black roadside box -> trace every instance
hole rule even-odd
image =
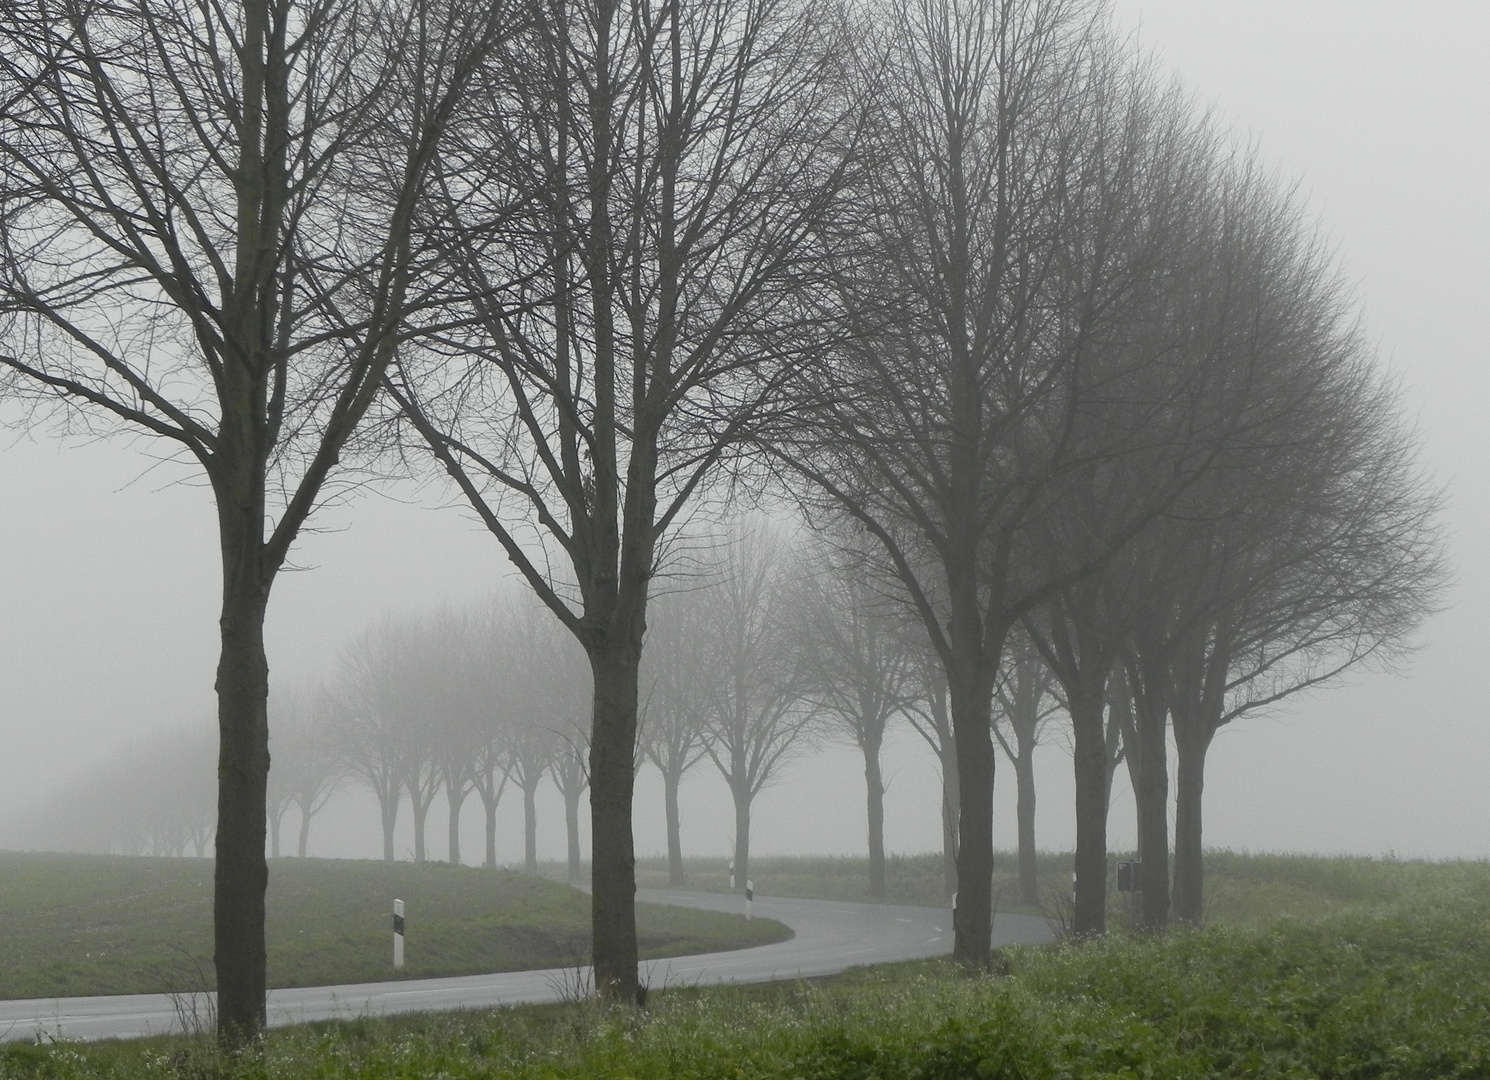
[[[1141,863],[1137,861],[1118,861],[1117,866],[1117,888],[1119,892],[1130,892],[1141,891],[1139,884],[1139,870]]]

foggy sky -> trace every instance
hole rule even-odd
[[[1401,387],[1403,408],[1421,429],[1424,468],[1448,491],[1448,537],[1455,582],[1401,675],[1367,673],[1222,731],[1208,760],[1206,843],[1263,850],[1490,857],[1490,727],[1483,673],[1490,651],[1490,580],[1483,555],[1490,516],[1490,352],[1484,324],[1490,305],[1490,86],[1483,73],[1490,46],[1490,6],[1479,0],[1412,5],[1352,0],[1118,0],[1117,17],[1231,127],[1253,140],[1286,181],[1297,181],[1358,288],[1366,331]],[[83,443],[0,433],[0,818],[138,733],[190,722],[212,724],[218,578],[211,499],[188,466],[155,464],[144,440]],[[370,493],[320,514],[291,557],[302,571],[281,575],[271,603],[268,630],[272,679],[296,679],[330,672],[348,638],[384,612],[410,612],[487,595],[508,573],[494,541],[458,509],[437,508],[438,492],[399,491],[396,498]],[[755,852],[862,852],[862,772],[854,751],[839,749],[811,769],[795,768],[759,798]],[[908,732],[887,747],[887,845],[894,852],[935,850],[940,832],[934,764]],[[704,762],[684,785],[684,846],[687,853],[725,852],[732,827],[725,788]],[[1039,845],[1062,850],[1074,843],[1069,757],[1059,739],[1040,751]],[[311,853],[376,856],[381,841],[371,800],[344,800],[314,827]],[[648,769],[638,787],[638,850],[663,849],[661,789]],[[996,826],[1000,847],[1013,845],[1013,772],[1000,762]],[[1131,795],[1120,773],[1112,807],[1113,846],[1132,843]],[[542,855],[562,856],[562,821],[556,795],[543,804]],[[517,854],[516,798],[504,804],[504,860]],[[443,855],[443,799],[429,820],[432,855]],[[464,847],[480,855],[480,832],[472,810]]]

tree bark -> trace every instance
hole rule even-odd
[[[862,744],[864,757],[867,795],[868,848],[869,858],[869,896],[883,899],[886,892],[886,877],[884,835],[884,789],[880,759],[881,742],[877,739],[865,739]]]
[[[484,868],[493,870],[497,868],[496,821],[497,800],[483,798],[483,805],[485,820],[485,847]]]
[[[668,771],[663,771],[669,875],[669,887],[675,889],[685,888],[685,876],[681,849],[680,828],[679,792],[681,781],[681,774]]]
[[[1203,913],[1203,867],[1202,808],[1205,760],[1211,740],[1203,733],[1195,733],[1194,737],[1181,737],[1177,728],[1177,773],[1174,884],[1174,915],[1177,920],[1194,925],[1200,924]]]
[[[733,866],[734,870],[733,883],[735,890],[740,893],[744,892],[749,873],[750,843],[750,815],[752,798],[748,784],[742,779],[738,780],[732,779],[730,783],[735,813],[735,837]]]
[[[1038,905],[1040,901],[1038,887],[1038,871],[1035,836],[1036,795],[1033,765],[1033,744],[1028,747],[1021,745],[1014,761],[1017,791],[1017,818],[1018,870],[1021,895],[1026,904]]]
[[[1135,698],[1134,724],[1137,740],[1137,754],[1140,762],[1136,777],[1135,800],[1137,807],[1141,901],[1140,910],[1143,929],[1151,931],[1161,929],[1167,924],[1169,907],[1168,776],[1167,747],[1165,735],[1167,710],[1162,699],[1150,691]]]
[[[1071,931],[1079,938],[1105,934],[1105,911],[1107,880],[1107,761],[1102,694],[1071,693],[1068,686],[1069,706],[1073,729],[1076,811],[1075,897]]]
[[[495,870],[497,865],[496,858],[497,851],[496,836],[496,812],[507,782],[505,777],[499,785],[496,779],[496,765],[489,760],[482,767],[485,771],[484,778],[478,774],[478,781],[474,787],[482,803],[485,827],[485,837],[484,868]]]
[[[950,900],[958,892],[957,859],[959,824],[960,792],[955,742],[949,732],[941,749],[943,847],[943,880],[944,896]]]
[[[415,789],[411,787],[410,793],[411,797],[414,833],[414,862],[419,863],[427,862],[427,853],[425,839],[425,829],[428,811],[430,803],[421,799]]]
[[[641,633],[606,636],[588,649],[594,680],[594,710],[589,757],[592,842],[592,904],[593,960],[597,992],[610,999],[637,1001],[640,991],[635,913],[635,860],[632,828]]]
[[[214,879],[214,946],[220,1042],[232,1049],[256,1044],[266,1022],[265,894],[269,875],[265,855],[269,759],[267,714],[268,667],[262,630],[269,590],[259,564],[263,515],[251,509],[235,522],[231,503],[221,509],[224,556],[224,594],[220,621],[221,652],[216,681],[220,734],[217,837]]]
[[[985,967],[991,957],[994,757],[991,730],[991,683],[985,687],[974,672],[949,672],[949,697],[958,764],[959,813],[956,905],[953,912],[954,958],[965,965]]]
[[[943,852],[943,896],[950,901],[957,894],[957,860],[958,810],[960,799],[955,741],[952,737],[947,708],[947,691],[944,671],[939,661],[935,661],[930,673],[927,703],[931,726],[937,736],[934,745],[940,765],[942,796],[941,809]]]
[[[529,874],[537,874],[536,823],[536,791],[540,777],[524,778],[527,782],[522,785],[524,801],[524,871]]]
[[[395,828],[400,799],[400,791],[396,788],[390,792],[379,794],[381,818],[383,833],[383,860],[391,864],[395,858]]]
[[[457,865],[461,863],[460,840],[460,819],[461,811],[467,792],[460,789],[458,784],[447,783],[446,790],[449,811],[448,832],[448,857],[450,864]]]
[[[579,815],[580,791],[566,791],[564,795],[565,803],[568,878],[569,884],[578,885],[583,879],[579,826]]]
[[[502,792],[490,783],[486,788],[481,788],[476,793],[481,795],[481,812],[486,820],[486,857],[481,864],[489,870],[496,870],[496,806],[502,798]]]

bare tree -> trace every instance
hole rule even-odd
[[[791,622],[792,554],[785,530],[760,519],[734,523],[717,580],[706,592],[709,652],[707,671],[708,713],[707,752],[729,787],[735,808],[734,867],[736,887],[743,892],[749,872],[751,807],[755,798],[793,752],[799,750],[814,714],[804,696],[806,686],[796,649],[798,639]]]
[[[426,839],[429,810],[438,794],[442,783],[441,770],[435,756],[436,752],[427,715],[407,714],[403,718],[403,734],[399,781],[410,802],[414,844],[413,859],[417,864],[427,861],[428,854]]]
[[[472,623],[471,667],[466,683],[473,736],[470,765],[472,784],[483,806],[485,829],[484,868],[493,870],[497,868],[496,812],[509,780],[507,738],[510,716],[506,695],[510,681],[504,668],[507,652],[505,609],[500,602],[485,604]]]
[[[939,659],[928,650],[921,656],[917,671],[919,692],[910,699],[905,716],[915,731],[925,740],[937,758],[941,780],[941,811],[943,846],[943,894],[950,900],[957,892],[957,854],[959,798],[955,743],[948,704],[946,677]]]
[[[436,612],[423,629],[424,698],[429,708],[424,716],[429,738],[434,785],[446,793],[448,861],[453,865],[461,863],[460,820],[464,801],[476,785],[475,770],[484,736],[479,724],[480,704],[475,698],[480,689],[475,670],[480,661],[476,655],[477,633],[469,613],[446,608]]]
[[[813,339],[805,291],[813,282],[818,230],[854,157],[835,130],[836,117],[853,107],[836,88],[840,30],[833,5],[781,0],[703,0],[578,4],[534,1],[534,24],[511,68],[478,103],[480,136],[446,159],[452,229],[438,222],[431,239],[446,248],[474,302],[439,318],[467,329],[445,334],[443,349],[409,350],[391,388],[409,421],[476,510],[528,584],[585,649],[595,678],[590,753],[596,983],[608,997],[638,995],[631,824],[640,665],[649,587],[662,542],[706,478],[774,405],[776,386]]]
[[[838,305],[853,332],[828,366],[802,371],[803,425],[771,448],[879,540],[906,589],[945,671],[959,776],[956,957],[972,964],[986,963],[990,951],[993,781],[992,699],[1008,630],[1066,582],[1081,578],[1123,544],[1164,502],[1141,502],[1088,563],[1047,572],[1035,531],[1052,501],[1072,498],[1069,478],[1147,434],[1113,424],[1108,402],[1157,389],[1131,377],[1144,360],[1114,343],[1152,292],[1173,247],[1183,171],[1145,169],[1166,148],[1144,116],[1148,85],[1103,34],[1095,7],[1080,3],[925,0],[892,13],[882,36],[867,39],[886,56],[884,127],[870,159],[873,174],[844,229],[869,238],[867,251],[844,254]]]
[[[1040,903],[1035,830],[1036,795],[1033,764],[1034,749],[1039,745],[1045,721],[1060,707],[1052,692],[1054,677],[1028,637],[1015,633],[1005,655],[1005,666],[995,690],[994,736],[1015,770],[1017,792],[1016,817],[1018,874],[1022,899],[1031,905]],[[1003,727],[1008,727],[1010,737],[1005,736]]]
[[[537,820],[536,797],[558,750],[553,732],[547,728],[528,721],[518,721],[509,732],[507,759],[508,774],[522,792],[524,812],[524,871],[530,874],[537,874]]]
[[[394,834],[404,786],[405,758],[408,753],[408,725],[402,699],[408,692],[402,681],[401,665],[407,654],[408,627],[387,618],[358,637],[342,657],[343,672],[332,700],[334,743],[347,771],[371,790],[379,804],[383,838],[383,859],[389,863],[395,859]]]
[[[567,869],[569,884],[578,885],[583,881],[581,844],[579,825],[579,808],[580,800],[589,784],[587,768],[588,742],[585,732],[576,726],[568,732],[560,732],[555,754],[550,769],[553,780],[563,799],[565,807]]]
[[[640,711],[640,745],[645,758],[657,766],[663,781],[670,888],[680,889],[686,886],[681,844],[680,788],[684,775],[706,755],[705,736],[708,701],[707,688],[707,614],[704,591],[695,587],[654,598],[642,669],[642,681],[645,691]]]
[[[504,661],[508,718],[505,735],[507,772],[522,791],[524,800],[524,863],[527,873],[537,872],[536,823],[536,794],[546,778],[565,767],[560,760],[567,751],[572,755],[578,718],[585,714],[590,684],[587,669],[571,636],[531,597],[510,599],[506,612]],[[565,776],[574,781],[565,792],[564,781],[555,776],[573,823],[570,833],[574,855],[578,858],[578,798],[583,789],[581,778]]]
[[[266,802],[269,826],[270,854],[272,858],[279,859],[281,852],[280,838],[283,819],[295,801],[287,769],[271,767],[266,788]],[[276,728],[280,722],[276,717],[287,711],[274,694],[270,701],[268,710],[271,726]],[[280,752],[277,747],[276,754]]]
[[[271,586],[383,377],[405,314],[419,304],[426,253],[410,243],[410,228],[448,117],[474,69],[514,21],[501,4],[387,4],[281,0],[132,0],[101,6],[58,0],[22,0],[6,6],[0,37],[0,321],[10,326],[0,360],[38,394],[74,404],[84,424],[125,428],[162,440],[201,468],[215,495],[223,574],[219,694],[220,757],[214,911],[219,1037],[229,1049],[254,1045],[265,1020],[264,924],[268,676],[262,629]]]
[[[298,857],[306,858],[311,821],[338,789],[344,778],[343,765],[332,742],[332,733],[329,721],[332,707],[327,689],[320,687],[305,687],[286,692],[271,693],[269,712],[275,760],[270,772],[269,787],[271,798],[271,851],[276,858],[280,853],[279,835],[280,822],[272,813],[278,807],[280,817],[292,804],[298,808],[300,819],[297,848]]]
[[[1212,535],[1195,565],[1170,652],[1168,700],[1177,753],[1174,908],[1178,920],[1198,923],[1203,908],[1202,799],[1205,760],[1216,731],[1232,720],[1329,681],[1360,663],[1389,664],[1403,653],[1403,640],[1432,608],[1445,578],[1435,518],[1439,499],[1424,483],[1413,460],[1415,444],[1402,428],[1392,394],[1363,366],[1346,361],[1348,371],[1310,437],[1299,440],[1300,458],[1279,450],[1277,479],[1286,478],[1290,493]],[[1345,349],[1360,348],[1352,337]]]
[[[821,543],[801,572],[793,603],[798,610],[795,625],[802,676],[802,692],[810,698],[826,727],[850,738],[863,754],[867,801],[869,896],[883,898],[885,893],[884,796],[886,790],[881,763],[883,741],[890,719],[906,708],[918,662],[918,642],[908,636],[903,605],[876,584],[865,559],[842,545],[834,547]]]
[[[28,847],[46,850],[99,852],[174,857],[204,857],[212,837],[215,801],[210,768],[217,749],[209,723],[168,728],[113,749],[105,760],[69,780],[22,817],[17,833]]]

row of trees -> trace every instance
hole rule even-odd
[[[1333,260],[1291,196],[1247,153],[1227,141],[1144,58],[1114,44],[1099,13],[1082,4],[923,4],[896,15],[876,45],[889,60],[881,112],[850,222],[869,242],[833,261],[831,310],[854,328],[792,382],[802,412],[758,444],[783,471],[811,481],[801,499],[809,514],[850,519],[876,540],[883,581],[917,612],[945,673],[959,781],[957,955],[975,963],[988,956],[993,764],[991,714],[1016,633],[1027,636],[1053,674],[1073,726],[1078,821],[1075,931],[1100,934],[1105,924],[1107,802],[1116,751],[1106,724],[1132,710],[1125,755],[1138,786],[1145,920],[1161,926],[1169,908],[1166,723],[1179,746],[1174,896],[1181,917],[1199,918],[1202,780],[1206,748],[1223,723],[1368,658],[1387,658],[1431,603],[1442,576],[1432,516],[1437,499],[1414,468],[1412,447],[1358,330]]]
[[[520,597],[468,610],[447,610],[423,619],[388,620],[366,631],[346,652],[342,671],[309,695],[270,702],[277,762],[270,779],[271,852],[278,855],[280,822],[293,804],[300,809],[302,856],[310,818],[342,781],[350,778],[373,793],[381,809],[384,859],[392,860],[396,818],[406,799],[413,816],[415,861],[426,859],[426,814],[442,791],[448,804],[448,857],[460,861],[459,815],[468,795],[478,795],[485,813],[485,866],[496,866],[496,810],[509,784],[523,793],[526,868],[536,870],[535,795],[548,779],[564,797],[570,878],[581,873],[579,803],[588,786],[587,751],[590,680],[580,652],[545,613]],[[655,766],[663,781],[671,878],[682,886],[679,791],[684,774],[704,760],[713,761],[735,802],[735,863],[742,881],[748,869],[751,806],[785,760],[820,737],[842,732],[867,748],[874,886],[882,896],[884,858],[879,748],[888,719],[906,706],[908,685],[882,688],[865,717],[855,696],[864,678],[883,679],[886,648],[866,656],[846,634],[880,635],[898,663],[890,679],[905,682],[912,643],[886,611],[872,612],[832,563],[826,546],[799,542],[786,527],[761,519],[703,541],[695,570],[658,601],[658,618],[650,633],[634,769]]]
[[[217,749],[211,728],[184,726],[165,730],[114,749],[106,760],[79,774],[10,824],[11,843],[29,848],[174,857],[209,855],[215,827],[216,794],[212,771]]]
[[[276,573],[360,429],[388,437],[366,448],[446,474],[587,661],[595,985],[614,998],[638,994],[631,813],[650,596],[692,514],[744,488],[778,487],[820,528],[848,529],[862,578],[921,625],[945,696],[922,716],[955,782],[956,955],[973,964],[989,958],[994,701],[1016,627],[1045,658],[1072,718],[1078,784],[1077,929],[1101,931],[1113,671],[1133,704],[1129,764],[1141,781],[1146,904],[1158,905],[1166,722],[1180,747],[1176,904],[1185,913],[1199,884],[1199,786],[1210,735],[1228,719],[1400,642],[1439,580],[1431,504],[1329,258],[1274,180],[1108,29],[1105,8],[1083,0],[931,0],[854,8],[824,0],[605,0],[599,3],[443,0],[132,0],[103,7],[25,0],[0,29],[0,359],[16,391],[165,439],[206,474],[216,499],[223,568],[215,931],[220,1033],[226,1046],[252,1045],[264,1022],[263,906],[269,763],[264,615]]]

